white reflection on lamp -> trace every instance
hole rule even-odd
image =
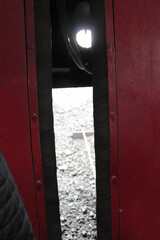
[[[76,34],[76,40],[80,47],[81,46],[83,48],[87,48],[87,49],[92,47],[92,35],[91,30],[83,30],[85,29],[81,30]]]

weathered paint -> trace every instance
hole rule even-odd
[[[159,205],[160,199],[160,112],[160,31],[160,19],[159,14],[160,4],[160,0],[150,1],[126,0],[116,1],[112,4],[113,14],[115,16],[107,15],[111,12],[108,7],[112,1],[106,0],[106,18],[107,42],[110,43],[110,39],[114,34],[115,42],[115,51],[110,54],[108,48],[109,83],[110,101],[110,111],[116,113],[113,107],[113,98],[116,90],[116,98],[114,106],[117,99],[117,112],[118,125],[113,125],[116,121],[110,121],[111,140],[111,171],[115,168],[118,172],[115,171],[115,176],[118,176],[118,195],[116,194],[115,185],[112,184],[112,240],[135,240],[148,239],[158,240],[160,233],[160,209]],[[112,146],[117,146],[117,138],[118,140],[118,156],[114,159],[115,150]],[[114,33],[109,28],[114,21]],[[118,127],[118,131],[115,136],[114,132]],[[112,83],[116,77],[116,79],[114,87]],[[115,52],[115,62],[112,60]],[[117,69],[113,69],[115,63]],[[117,211],[117,200],[119,209]],[[117,215],[119,220],[117,222]]]
[[[113,4],[112,0],[106,0],[105,2],[106,20],[106,25],[107,57],[108,76],[109,98],[109,105],[110,127],[110,150],[111,172],[111,181],[110,179],[111,185],[111,214],[112,236],[112,240],[118,240],[119,224],[118,202],[118,127],[117,123],[118,124],[117,120],[118,120],[117,98],[117,90],[115,58],[115,52],[114,31],[113,10]]]
[[[0,147],[6,159],[14,177],[34,229],[36,239],[47,239],[44,202],[43,185],[41,162],[39,131],[38,120],[36,71],[34,33],[33,1],[26,1],[25,6],[23,1],[19,0],[15,1],[7,0],[1,0],[0,3]],[[41,189],[36,184],[37,180],[41,182]]]

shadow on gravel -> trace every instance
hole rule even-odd
[[[93,111],[92,88],[73,88],[69,89],[53,89],[52,93],[53,99],[54,125],[56,145],[57,165],[57,173],[59,194],[62,232],[62,239],[65,240],[69,239],[70,240],[74,239],[78,240],[89,239],[96,239],[97,232],[96,227],[96,200],[95,177],[95,163],[94,144]]]

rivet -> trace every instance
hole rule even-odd
[[[30,50],[34,49],[34,44],[28,44],[28,49]]]
[[[117,178],[114,174],[114,176],[112,176],[112,183],[115,184],[116,184],[117,180]]]
[[[38,115],[35,113],[32,114],[32,119],[35,120],[38,118]]]
[[[116,117],[116,114],[113,112],[111,112],[110,117],[111,115],[111,120],[114,121]]]
[[[39,180],[37,180],[36,183],[37,189],[40,190],[41,190],[42,184],[43,183]]]

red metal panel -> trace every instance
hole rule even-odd
[[[37,95],[36,70],[34,43],[34,16],[33,1],[26,1],[26,23],[25,20],[25,16],[24,1],[18,0],[14,1],[8,0],[1,0],[0,3],[0,147],[9,165],[19,189],[26,209],[28,213],[33,226],[36,238],[46,240],[47,238],[45,213],[43,184],[41,162],[41,157],[39,131],[38,118]],[[28,53],[26,57],[26,38],[28,43]],[[37,188],[35,190],[35,180]],[[25,23],[28,25],[26,29]]]
[[[159,240],[160,236],[160,141],[160,13],[159,15],[160,4],[160,0],[120,0],[122,1],[115,0],[114,5],[116,56],[116,67],[118,91],[118,117],[119,139],[119,203],[120,225],[120,240]]]
[[[0,3],[0,147],[9,165],[19,189],[33,226],[37,240],[39,239],[37,219],[37,214],[34,181],[32,161],[29,120],[28,99],[27,80],[26,57],[25,35],[24,12],[24,6],[23,1],[19,0],[14,1],[8,0],[1,0]]]
[[[118,211],[118,139],[117,118],[117,85],[116,80],[115,59],[115,51],[114,36],[113,15],[113,5],[112,0],[106,0],[105,2],[106,20],[106,29],[107,49],[108,69],[108,73],[109,95],[109,103],[110,125],[110,149],[111,171],[111,199],[112,231],[112,240],[117,240],[118,238],[118,234],[119,230],[118,225],[119,218]]]

